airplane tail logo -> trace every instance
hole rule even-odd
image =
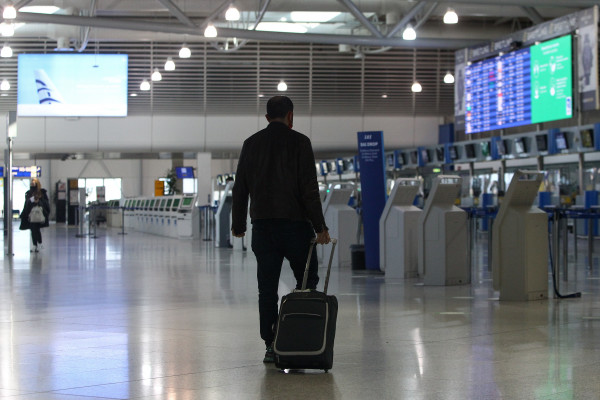
[[[35,70],[35,78],[37,89],[38,96],[39,100],[39,104],[58,104],[65,103],[60,93],[43,69]]]

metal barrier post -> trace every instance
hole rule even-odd
[[[96,233],[97,222],[96,221],[96,209],[95,205],[90,207],[89,224],[88,233],[90,238],[97,238]],[[93,226],[93,231],[92,229]]]
[[[552,260],[552,270],[557,274],[559,273],[558,266],[558,244],[559,228],[558,224],[559,218],[559,211],[554,208],[552,216],[552,242],[551,251],[553,255]],[[560,284],[560,279],[556,278],[556,285],[558,290]]]
[[[577,219],[575,218],[573,218],[573,240],[574,258],[576,262],[578,258],[577,251],[578,253],[577,244]]]
[[[126,235],[127,233],[125,231],[125,207],[121,207],[122,217],[122,229],[120,233],[118,234],[122,235]]]
[[[588,264],[590,269],[592,269],[593,264],[592,260],[593,248],[593,224],[592,211],[590,208],[588,218]]]
[[[85,209],[82,205],[78,205],[77,210],[77,216],[78,220],[79,232],[76,236],[77,237],[84,237],[86,236],[84,232],[84,221],[83,221],[85,213]]]
[[[493,225],[495,221],[495,218],[489,218],[488,233],[488,258],[487,256],[488,264],[488,271],[492,270],[492,240]]]
[[[561,215],[562,234],[563,248],[562,256],[563,260],[563,280],[568,282],[568,227],[566,215]]]

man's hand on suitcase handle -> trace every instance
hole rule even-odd
[[[329,235],[328,230],[324,230],[321,232],[317,233],[316,242],[319,244],[326,244],[330,243],[331,239]]]

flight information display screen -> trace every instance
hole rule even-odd
[[[468,65],[465,70],[465,130],[467,134],[568,118],[572,117],[572,63],[571,36],[565,36],[536,45]]]

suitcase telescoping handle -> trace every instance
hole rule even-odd
[[[317,243],[315,238],[312,238],[310,244],[308,257],[304,274],[302,286],[302,290],[306,290],[307,281],[309,268],[312,254],[313,250],[316,246]],[[329,280],[332,262],[335,249],[337,243],[337,239],[331,239],[332,247],[330,255],[329,260],[323,293],[327,294]]]

